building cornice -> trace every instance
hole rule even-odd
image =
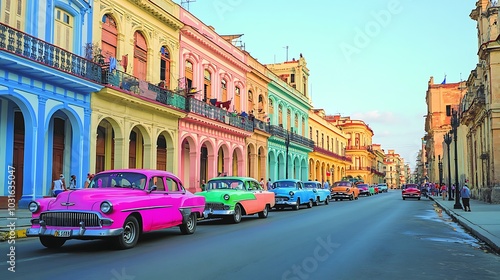
[[[242,61],[218,46],[216,43],[206,36],[197,31],[193,26],[186,25],[180,30],[181,36],[183,35],[199,43],[203,46],[207,48],[223,58],[229,61],[238,68],[246,73],[251,71],[252,69]]]

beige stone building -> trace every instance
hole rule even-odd
[[[383,183],[385,178],[385,173],[384,175],[385,167],[385,152],[382,148],[380,144],[372,144],[373,151],[375,155],[375,159],[372,163],[372,171],[374,174],[373,181],[374,185],[376,183]]]
[[[425,153],[424,164],[425,173],[424,177],[426,182],[439,182],[439,161],[443,162],[443,166],[447,167],[447,145],[444,144],[444,135],[451,132],[451,121],[453,110],[457,111],[461,99],[465,93],[465,82],[451,83],[434,83],[434,78],[430,77],[426,94],[427,112],[425,123],[425,128],[426,134],[424,138],[425,148]],[[442,177],[445,183],[448,182],[448,168],[443,168],[443,172]],[[454,156],[451,156],[451,165],[453,166]],[[449,146],[453,151],[453,143]],[[452,183],[454,176],[452,173]],[[452,168],[452,172],[454,172],[454,168]]]
[[[479,0],[470,15],[471,19],[477,22],[478,38],[478,62],[475,68],[471,72],[467,80],[467,91],[460,105],[460,118],[461,126],[459,130],[459,150],[461,147],[464,164],[460,180],[467,181],[471,188],[473,197],[489,202],[500,203],[500,148],[500,98],[500,27],[498,23],[498,15],[499,9],[498,4],[493,4],[487,0]]]
[[[395,153],[395,150],[389,150],[385,156],[385,181],[387,184],[389,189],[395,189],[400,187],[402,183],[402,169],[404,165],[404,161],[399,154]]]

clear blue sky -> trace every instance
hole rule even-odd
[[[434,76],[435,83],[441,83],[446,73],[448,82],[458,82],[466,79],[477,62],[477,34],[476,23],[468,16],[475,7],[476,0],[370,0],[356,1],[320,0],[307,2],[303,1],[265,0],[198,0],[189,4],[189,11],[205,23],[214,27],[220,35],[240,34],[246,50],[263,64],[286,61],[288,45],[288,59],[297,58],[301,52],[307,61],[310,72],[310,89],[314,108],[323,108],[329,114],[336,114],[362,120],[370,126],[374,132],[373,143],[379,143],[385,151],[392,149],[414,168],[424,131],[426,109],[425,96],[430,76]]]

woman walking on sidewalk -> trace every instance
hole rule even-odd
[[[470,206],[470,190],[465,183],[461,190],[460,194],[462,198],[462,202],[464,207],[464,210],[469,212],[471,211]]]
[[[447,188],[446,184],[442,183],[441,185],[441,189],[442,199],[445,200],[446,200],[447,196]]]

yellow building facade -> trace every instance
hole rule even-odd
[[[352,178],[362,179],[365,183],[373,184],[375,180],[372,170],[373,162],[374,164],[376,158],[372,146],[373,131],[363,120],[353,120],[349,117],[342,117],[337,115],[335,116],[328,116],[327,119],[334,124],[340,127],[345,134],[347,138],[346,155],[352,159],[352,163],[350,167],[347,168],[345,176]]]
[[[471,190],[473,198],[493,203],[500,203],[500,154],[500,120],[500,27],[498,23],[499,4],[494,1],[478,0],[475,7],[470,14],[470,18],[477,22],[478,46],[478,61],[476,68],[472,70],[467,80],[467,91],[460,105],[460,126],[458,130],[458,158],[460,163],[458,173],[458,180],[460,184],[467,183]]]
[[[326,115],[324,109],[312,109],[309,114],[310,139],[314,141],[315,145],[313,151],[309,155],[309,179],[321,182],[328,181],[330,185],[334,182],[339,181],[346,175],[346,170],[351,166],[351,158],[347,157],[345,153],[345,149],[347,145],[347,138],[345,133],[339,128],[325,119]]]
[[[247,108],[254,118],[253,122],[255,127],[254,132],[250,137],[246,138],[246,142],[248,151],[248,175],[259,180],[263,177],[266,182],[269,179],[267,173],[268,138],[270,137],[269,128],[269,123],[268,84],[270,80],[265,74],[266,68],[247,52],[245,52],[247,59],[247,63],[251,70],[247,74],[247,89],[248,93]]]
[[[171,1],[125,1],[101,0],[94,3],[93,45],[91,49],[94,60],[104,66],[103,74],[106,87],[99,92],[93,94],[91,100],[91,135],[90,174],[109,169],[128,168],[150,168],[178,172],[178,120],[186,115],[182,110],[184,97],[173,92],[178,86],[179,30],[183,26],[179,19],[179,6]]]

